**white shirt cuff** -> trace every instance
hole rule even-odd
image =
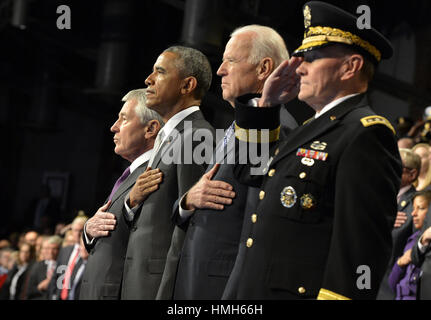
[[[428,246],[424,246],[421,242],[422,237],[420,237],[420,239],[418,241],[418,248],[419,252],[423,254],[425,253],[427,248],[428,248]]]
[[[95,239],[96,238],[92,238],[90,242],[89,237],[86,231],[86,224],[85,222],[83,232],[86,244],[88,245],[92,245]]]
[[[128,204],[129,199],[129,195],[128,194],[125,198],[124,203],[125,208],[127,212],[127,213],[125,216],[125,217],[129,222],[133,221],[134,217],[138,210],[141,206],[143,204],[139,204],[131,209]]]
[[[184,220],[188,219],[191,215],[192,216],[195,210],[189,210],[185,209],[182,207],[183,201],[185,198],[187,194],[186,192],[181,198],[179,204],[179,214],[183,221]]]
[[[250,99],[247,104],[249,106],[254,107],[258,107],[258,105],[260,98],[256,97],[257,98]]]

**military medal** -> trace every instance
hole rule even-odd
[[[299,148],[297,152],[297,156],[306,158],[311,159],[317,160],[326,161],[328,156],[328,153],[323,152],[319,151],[305,149],[303,148]]]
[[[315,201],[314,197],[310,194],[304,194],[300,199],[300,204],[303,209],[307,210],[312,209],[315,205]]]
[[[285,187],[281,193],[281,195],[280,199],[283,206],[287,208],[292,208],[295,204],[297,199],[297,195],[295,190],[293,187],[289,186],[290,187]]]

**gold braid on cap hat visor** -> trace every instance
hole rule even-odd
[[[368,42],[353,34],[352,33],[335,28],[318,26],[316,27],[310,27],[306,34],[301,47],[296,50],[306,49],[313,46],[320,45],[324,44],[328,42],[336,42],[359,46],[368,52],[376,58],[378,62],[381,60],[381,54],[379,50]]]

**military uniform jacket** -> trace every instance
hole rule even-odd
[[[236,173],[243,182],[260,187],[258,204],[254,211],[245,213],[249,218],[249,224],[245,226],[247,240],[240,242],[240,250],[234,270],[231,275],[233,284],[223,296],[227,299],[375,299],[380,282],[387,267],[391,252],[391,229],[397,210],[396,196],[399,189],[401,172],[401,162],[392,127],[386,119],[376,116],[369,106],[364,95],[358,95],[346,100],[318,118],[293,131],[286,140],[278,142],[270,151],[271,158],[262,176],[251,176],[249,172],[250,166],[237,166]],[[248,108],[238,102],[236,107],[237,137],[241,139],[248,128],[277,128],[277,108]]]
[[[176,126],[176,134],[165,140],[153,160],[153,168],[159,168],[163,173],[163,180],[158,189],[145,200],[139,213],[135,218],[130,227],[130,234],[126,254],[121,293],[121,299],[168,299],[172,298],[179,256],[183,243],[185,231],[175,226],[172,217],[172,209],[175,201],[195,184],[205,171],[207,164],[187,163],[183,161],[179,163],[166,163],[162,161],[165,155],[176,154],[180,152],[184,156],[184,144],[193,141],[191,152],[201,144],[192,137],[197,130],[204,129],[212,132],[212,138],[215,137],[214,129],[204,118],[200,111],[196,111],[188,116]],[[192,132],[185,130],[185,121],[192,121]],[[209,144],[209,150],[213,151],[214,139],[210,141],[205,140],[205,144]]]

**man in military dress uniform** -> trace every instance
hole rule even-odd
[[[388,120],[375,114],[368,104],[366,93],[375,67],[382,58],[389,58],[392,54],[391,44],[375,29],[358,30],[355,16],[326,3],[312,1],[304,5],[305,37],[302,45],[295,51],[292,59],[283,63],[268,79],[258,103],[260,109],[247,106],[250,97],[240,97],[236,104],[236,138],[249,143],[264,143],[250,133],[250,129],[269,129],[271,148],[268,164],[260,176],[251,174],[251,166],[236,166],[236,175],[246,184],[260,186],[259,201],[254,211],[245,213],[244,233],[249,235],[241,244],[236,262],[223,297],[229,299],[375,299],[391,253],[391,230],[397,210],[396,197],[400,186],[401,164],[393,129]],[[316,111],[314,118],[295,130],[283,141],[276,141],[279,130],[278,106],[297,96]]]

